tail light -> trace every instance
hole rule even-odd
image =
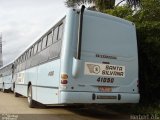
[[[68,80],[61,80],[61,84],[67,84],[68,82]]]
[[[66,74],[61,74],[61,84],[67,84],[68,82],[68,75]]]

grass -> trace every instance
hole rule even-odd
[[[159,116],[160,118],[160,106],[157,104],[146,105],[138,104],[121,104],[115,105],[116,104],[112,105],[108,105],[110,106],[107,105],[106,107],[109,107],[111,109],[115,110],[115,111],[124,113],[132,115],[130,114],[148,114],[152,115],[155,114]]]

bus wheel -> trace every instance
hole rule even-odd
[[[32,86],[31,84],[28,88],[28,103],[30,108],[34,108],[36,106],[36,102],[32,99]]]
[[[15,97],[19,97],[19,94],[15,92],[14,95]]]
[[[15,88],[13,88],[13,92],[15,97],[17,97],[22,96],[20,94],[16,93]]]
[[[13,93],[15,93],[15,83],[13,83]]]

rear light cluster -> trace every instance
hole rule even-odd
[[[68,75],[66,74],[61,74],[61,84],[67,84],[68,82]]]

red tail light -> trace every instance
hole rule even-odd
[[[61,84],[67,84],[68,82],[68,80],[61,80]]]
[[[64,73],[62,74],[61,75],[61,84],[67,84],[68,82],[68,75]]]

